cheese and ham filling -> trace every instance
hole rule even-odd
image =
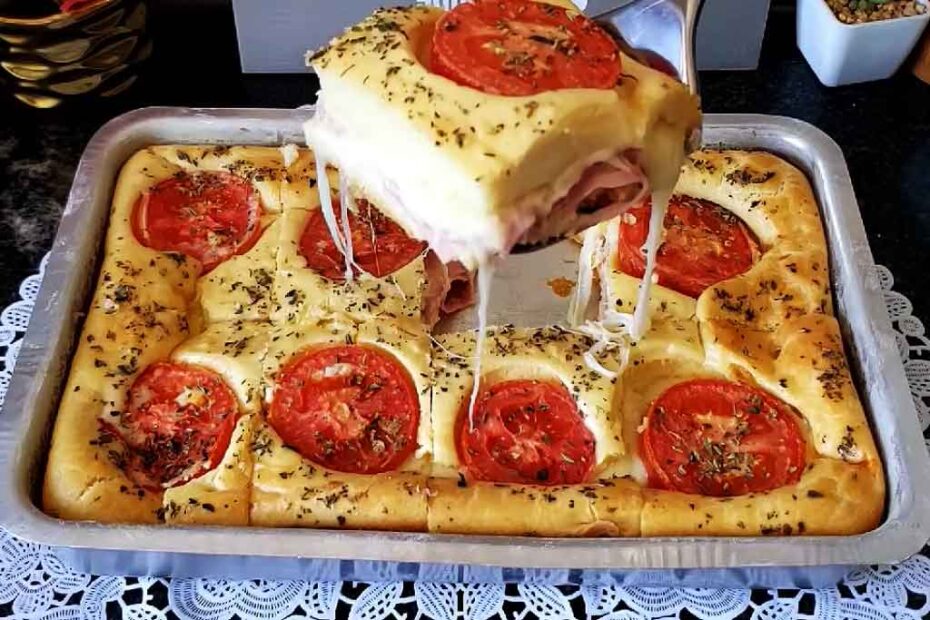
[[[534,222],[532,226],[521,235],[519,244],[529,246],[540,244],[585,230],[602,221],[618,216],[630,208],[638,205],[649,195],[650,183],[638,161],[638,155],[634,152],[615,155],[607,160],[589,165],[564,196],[558,199],[545,217]]]
[[[443,192],[439,197],[424,196],[420,182],[415,186],[405,183],[387,169],[389,165],[372,160],[364,147],[367,137],[336,123],[327,111],[325,91],[321,91],[315,115],[305,126],[307,143],[317,151],[319,161],[329,161],[370,194],[379,197],[379,205],[413,237],[426,242],[444,263],[456,261],[467,267],[476,268],[493,256],[506,256],[517,246],[528,247],[544,245],[587,229],[591,226],[619,215],[644,201],[652,188],[637,151],[630,150],[614,154],[579,169],[566,170],[553,184],[550,192],[536,192],[515,203],[512,208],[475,220],[464,226],[455,218],[435,218],[437,201],[455,205],[456,198]],[[450,171],[449,186],[456,186],[458,171]],[[476,184],[470,191],[480,191]]]

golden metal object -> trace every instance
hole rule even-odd
[[[930,29],[928,29],[921,40],[918,44],[917,49],[914,53],[914,60],[913,71],[914,75],[926,83],[930,84]]]
[[[15,98],[29,106],[40,108],[54,107],[73,97],[86,96],[110,97],[123,92],[136,80],[138,65],[151,55],[151,42],[145,33],[146,7],[144,0],[95,0],[72,12],[55,12],[41,17],[0,16],[0,89],[10,92]]]

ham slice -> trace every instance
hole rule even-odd
[[[552,239],[560,239],[617,216],[646,199],[651,187],[639,161],[638,152],[630,151],[590,165],[565,195],[555,202],[549,214],[537,220],[521,237],[517,248],[545,244]],[[427,281],[422,314],[425,323],[432,326],[444,316],[471,306],[475,303],[475,285],[474,274],[457,261],[443,262],[433,250],[426,254],[425,263]]]
[[[560,239],[586,229],[593,225],[620,215],[629,208],[642,202],[650,191],[649,183],[636,152],[628,152],[591,165],[584,171],[579,179],[562,198],[556,201],[549,213],[535,222],[520,238],[519,245],[528,246],[543,244],[553,239]]]
[[[428,251],[425,258],[426,285],[423,297],[422,319],[430,327],[435,325],[441,318],[469,307],[475,303],[475,280],[474,273],[466,268],[459,261],[444,262],[432,251]]]
[[[467,308],[473,305],[476,301],[475,288],[475,274],[458,261],[452,261],[445,264],[449,285],[449,289],[440,307],[441,315],[446,316]]]

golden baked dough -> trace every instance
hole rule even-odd
[[[723,151],[703,150],[694,153],[686,160],[674,192],[703,199],[717,204],[739,217],[759,239],[764,253],[758,263],[742,277],[752,281],[738,293],[751,297],[740,311],[756,312],[753,302],[776,306],[768,320],[780,323],[783,314],[795,315],[821,310],[830,312],[829,277],[826,245],[815,199],[806,178],[799,170],[777,157],[766,152]],[[633,312],[639,280],[622,273],[617,266],[619,222],[614,219],[605,231],[608,259],[602,265],[601,275],[605,283],[606,296],[617,310]],[[691,318],[696,314],[696,304],[714,294],[708,289],[697,300],[659,285],[652,287],[651,304],[655,314]],[[766,289],[760,289],[763,279],[767,287],[773,270],[780,272],[779,284],[786,288],[768,296]]]
[[[270,403],[273,393],[276,374],[294,355],[311,349],[340,344],[355,344],[374,347],[390,354],[406,369],[417,391],[420,416],[417,432],[417,449],[402,469],[423,470],[427,466],[423,460],[432,452],[432,437],[430,411],[430,347],[428,335],[416,321],[396,322],[381,321],[359,324],[337,318],[322,320],[315,324],[287,325],[278,325],[274,327],[268,352],[264,359],[264,379],[266,387],[266,401]]]
[[[884,484],[880,463],[876,458],[860,464],[819,456],[816,451],[817,437],[802,425],[801,432],[806,441],[808,466],[797,484],[780,487],[771,491],[727,498],[707,497],[647,488],[643,490],[642,536],[691,535],[829,534],[862,532],[876,526],[883,510]],[[644,469],[638,458],[638,430],[645,414],[652,402],[667,389],[680,382],[697,378],[723,378],[722,374],[710,364],[694,356],[683,356],[674,338],[666,347],[660,343],[666,338],[652,331],[643,339],[644,348],[634,353],[622,384],[621,412],[624,420],[624,437],[636,456],[634,467],[637,477],[645,484]]]
[[[612,416],[615,393],[615,381],[600,374],[586,363],[583,355],[595,344],[589,337],[554,326],[541,328],[496,327],[488,330],[484,344],[481,364],[482,382],[493,383],[513,379],[553,380],[566,387],[574,397],[585,424],[595,438],[596,475],[607,469],[625,453],[619,421]],[[475,332],[460,332],[437,337],[433,351],[432,371],[433,377],[432,392],[433,446],[434,474],[456,475],[459,463],[455,443],[455,422],[471,395],[474,380]],[[597,361],[611,371],[619,369],[611,353],[599,355]]]
[[[429,339],[417,322],[402,323],[376,322],[359,325],[336,318],[313,324],[275,326],[264,365],[267,405],[273,397],[275,374],[296,354],[309,349],[342,344],[359,344],[383,349],[396,358],[408,371],[419,395],[420,421],[417,431],[418,448],[398,471],[374,475],[351,474],[330,470],[302,457],[298,452],[283,445],[280,436],[264,421],[252,446],[255,460],[251,516],[253,524],[378,529],[426,530],[426,473],[429,469],[430,439]]]
[[[118,465],[123,458],[124,448],[120,442],[111,440],[109,433],[102,432],[101,421],[117,418],[125,408],[129,386],[149,364],[167,358],[172,349],[188,335],[185,317],[172,310],[157,310],[149,306],[137,313],[126,303],[109,313],[100,308],[91,308],[82,331],[53,431],[43,487],[43,507],[46,512],[62,519],[107,522],[157,522],[162,504],[161,494],[144,490],[129,479]]]
[[[246,414],[239,418],[230,441],[230,446],[223,458],[212,470],[182,485],[165,490],[163,501],[163,517],[166,523],[173,524],[230,525],[249,525],[253,457],[251,449],[257,416],[252,414]]]
[[[277,243],[277,275],[274,295],[275,303],[273,320],[278,323],[286,322],[293,323],[310,322],[333,315],[343,315],[355,321],[407,319],[417,320],[421,317],[426,278],[424,259],[421,255],[394,273],[381,278],[363,272],[357,273],[351,282],[338,282],[328,279],[307,266],[307,262],[300,251],[300,240],[309,219],[321,206],[317,189],[315,165],[312,155],[305,148],[289,169],[285,192],[285,209]],[[338,177],[334,171],[327,175],[334,190],[339,189]],[[338,212],[340,203],[334,199],[333,209]]]
[[[464,477],[458,480],[433,478],[429,482],[429,528],[430,532],[530,536],[638,536],[640,532],[640,516],[642,508],[642,489],[634,481],[627,479],[606,480],[586,485],[542,486],[465,482]]]
[[[604,256],[600,257],[598,273],[600,279],[601,303],[604,310],[611,310],[632,315],[636,306],[641,279],[627,274],[621,271],[618,262],[619,251],[620,219],[614,219],[602,225],[601,229],[604,240]],[[681,321],[693,321],[696,311],[696,300],[686,295],[660,285],[656,281],[650,289],[649,304],[649,314],[655,320],[665,317],[673,317]],[[624,217],[634,217],[631,213]]]
[[[869,531],[879,524],[884,508],[884,481],[880,464],[876,461],[855,464],[819,456],[810,463],[797,484],[781,487],[768,492],[728,498],[699,496],[652,489],[643,489],[642,536],[748,536],[771,535],[849,535]]]
[[[639,456],[639,431],[644,415],[653,400],[669,387],[684,380],[703,377],[720,377],[715,372],[704,365],[704,355],[696,325],[692,322],[658,321],[632,351],[625,371],[621,377],[618,387],[618,404],[615,414],[622,427],[622,437],[627,450],[623,457],[615,466],[615,470],[628,474],[645,486],[647,482],[645,468]]]
[[[475,333],[470,331],[436,337],[433,353],[432,373],[433,459],[433,476],[430,480],[429,529],[433,532],[547,536],[638,536],[642,489],[634,482],[620,477],[629,473],[618,466],[625,462],[621,423],[612,414],[615,396],[614,381],[588,366],[583,355],[595,344],[589,337],[556,327],[528,328],[499,327],[489,330],[483,349],[481,373],[483,382],[490,383],[513,379],[554,380],[566,387],[574,397],[585,424],[596,438],[594,479],[603,479],[589,484],[546,486],[469,482],[460,474],[455,435],[456,421],[469,400],[474,380],[472,361],[475,354]],[[609,371],[619,370],[610,353],[597,355],[597,361]]]
[[[249,519],[253,457],[251,449],[256,422],[261,411],[262,395],[262,362],[267,351],[269,338],[269,324],[256,322],[237,321],[209,325],[204,332],[188,340],[175,349],[171,355],[171,360],[207,368],[219,374],[236,395],[243,415],[238,421],[224,458],[209,472],[185,484],[166,490],[164,494],[164,517],[167,523],[194,523],[218,525],[248,525]]]
[[[675,192],[714,202],[741,218],[759,239],[764,253],[748,272],[707,288],[696,300],[656,284],[650,304],[654,318],[697,319],[710,366],[728,376],[758,384],[803,412],[811,427],[817,453],[856,462],[877,458],[874,443],[849,373],[838,324],[833,317],[826,243],[814,195],[804,175],[796,168],[770,153],[704,150],[691,155],[682,172]],[[616,266],[618,222],[612,222],[605,233],[607,253],[600,270],[605,307],[633,311],[639,280],[619,272]]]
[[[219,466],[194,480],[160,493],[138,487],[120,468],[126,447],[101,425],[117,421],[127,402],[128,390],[140,373],[152,363],[169,359],[209,367],[223,376],[238,396],[243,411],[259,411],[261,400],[261,362],[266,346],[267,327],[257,323],[230,322],[206,326],[206,331],[185,342],[186,338],[200,331],[204,318],[213,321],[228,317],[238,294],[212,294],[221,276],[247,284],[260,266],[267,269],[269,279],[274,273],[274,246],[262,240],[247,255],[234,257],[198,281],[199,263],[180,254],[155,251],[138,243],[131,225],[132,209],[146,190],[186,169],[225,170],[250,178],[268,211],[280,211],[280,188],[283,166],[278,149],[208,147],[151,147],[137,152],[124,164],[115,188],[100,274],[71,368],[54,428],[43,487],[43,507],[49,513],[64,519],[138,523],[164,521],[182,523],[247,524],[250,494],[251,454],[249,450],[252,422],[248,415],[238,421],[231,444]],[[251,363],[258,379],[253,385],[240,381]],[[264,265],[255,257],[265,252]]]
[[[271,326],[267,323],[247,321],[235,321],[208,325],[204,331],[177,347],[171,355],[171,360],[207,368],[223,376],[226,382],[237,396],[241,410],[248,413],[260,413],[263,396],[262,367],[269,344]]]
[[[135,154],[124,164],[115,187],[104,249],[104,259],[95,295],[95,304],[110,310],[117,304],[153,302],[184,313],[194,296],[196,279],[200,269],[198,261],[177,253],[166,253],[150,249],[137,241],[131,222],[134,207],[144,192],[181,171],[179,167],[172,164],[148,149],[143,149]]]
[[[255,146],[162,145],[150,147],[151,152],[183,170],[225,171],[247,180],[253,185],[261,198],[263,208],[269,213],[279,213],[283,210],[282,199],[282,184],[286,175],[285,155],[280,148]]]
[[[197,281],[197,302],[205,323],[242,320],[268,321],[272,312],[272,296],[276,275],[276,256],[283,217],[266,215],[263,219],[263,231],[255,245],[245,253],[230,257]]]
[[[247,525],[250,492],[251,456],[248,448],[252,428],[249,415],[240,419],[226,454],[217,468],[182,485],[160,492],[140,488],[119,468],[126,447],[100,426],[126,408],[128,391],[138,375],[150,364],[167,359],[208,368],[220,374],[238,396],[243,411],[255,410],[260,402],[260,383],[250,385],[246,376],[251,368],[256,368],[260,379],[260,358],[264,353],[266,337],[248,324],[223,324],[210,326],[207,331],[181,344],[188,333],[181,316],[171,310],[161,310],[140,315],[123,312],[106,313],[93,309],[85,326],[56,422],[46,472],[43,504],[46,511],[64,519],[110,522],[173,522]]]
[[[867,531],[878,524],[884,505],[884,477],[875,445],[849,371],[838,324],[832,313],[827,249],[813,192],[802,172],[775,156],[764,152],[703,151],[693,154],[684,168],[675,192],[716,203],[740,217],[759,238],[764,253],[746,273],[709,287],[695,300],[655,284],[652,290],[653,329],[634,348],[620,386],[625,442],[635,456],[638,445],[638,429],[650,403],[672,384],[697,377],[726,378],[758,386],[794,407],[804,421],[802,432],[807,444],[807,469],[798,483],[766,492],[731,498],[702,497],[645,488],[641,535],[843,534]],[[600,269],[604,307],[632,313],[639,280],[618,272],[616,265],[618,221],[613,221],[602,232],[607,252]],[[643,467],[636,456],[632,465],[635,476],[645,482]]]
[[[813,193],[800,171],[770,154],[702,150],[685,167],[677,191],[714,202],[740,216],[759,238],[764,253],[748,272],[710,287],[696,300],[658,286],[653,287],[653,326],[625,355],[617,348],[596,355],[607,376],[590,367],[584,356],[596,342],[591,337],[555,326],[532,328],[496,327],[489,329],[482,359],[483,380],[554,379],[569,389],[596,440],[596,463],[592,483],[554,487],[470,482],[460,475],[454,435],[456,420],[473,387],[474,331],[431,337],[420,317],[426,275],[422,257],[385,280],[363,275],[350,286],[328,282],[307,268],[296,247],[308,214],[319,207],[313,155],[305,149],[164,146],[141,150],[125,164],[115,191],[100,276],[72,363],[52,438],[43,491],[43,509],[59,518],[105,522],[289,526],[540,536],[724,536],[849,534],[872,529],[881,520],[885,490],[881,463],[847,365],[839,327],[832,310],[826,245]],[[703,497],[649,488],[639,454],[639,430],[649,405],[669,386],[698,377],[739,380],[766,390],[796,408],[807,445],[807,466],[798,484],[732,498]],[[347,474],[320,467],[285,445],[265,418],[277,371],[295,354],[308,348],[353,343],[384,349],[406,367],[418,392],[420,415],[415,453],[395,472],[373,475]],[[225,456],[216,468],[182,485],[158,493],[138,488],[119,467],[125,448],[100,426],[125,408],[129,386],[147,366],[162,359],[191,364],[217,371],[237,396],[241,413]],[[135,240],[129,218],[142,191],[186,168],[244,173],[259,191],[266,211],[263,234],[253,247],[200,277],[198,261],[148,249]],[[617,221],[600,226],[607,255],[600,266],[602,309],[632,313],[638,280],[617,272],[615,267]]]
[[[282,187],[287,177],[283,154],[280,149],[269,147],[247,147],[165,145],[151,147],[142,152],[148,154],[147,158],[156,160],[150,166],[171,172],[160,180],[181,171],[215,171],[228,172],[249,181],[260,198],[264,213],[261,225],[263,232],[256,244],[245,253],[231,257],[198,280],[196,289],[197,309],[205,322],[244,320],[268,320],[271,310],[271,293],[275,270],[275,258],[279,227],[276,222],[283,208]],[[133,203],[138,199],[139,189],[134,187]]]
[[[262,421],[252,446],[255,460],[251,509],[251,523],[260,526],[291,526],[412,531],[425,531],[427,518],[427,479],[424,474],[406,471],[369,475],[352,474],[327,470],[302,457],[296,451],[284,446],[274,429]]]
[[[832,315],[829,267],[826,244],[814,195],[804,175],[794,167],[771,154],[760,152],[713,151],[697,154],[685,169],[679,187],[684,193],[716,202],[740,216],[757,234],[766,252],[753,268],[741,276],[720,283],[706,290],[698,300],[697,315],[709,362],[732,376],[752,380],[798,409],[809,423],[818,454],[855,462],[877,460],[877,452],[849,372],[838,323]]]

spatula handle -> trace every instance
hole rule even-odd
[[[590,0],[586,8],[586,14],[620,35],[628,45],[635,49],[647,51],[662,57],[672,65],[681,80],[688,85],[693,94],[698,94],[697,72],[695,62],[695,31],[702,0]]]

